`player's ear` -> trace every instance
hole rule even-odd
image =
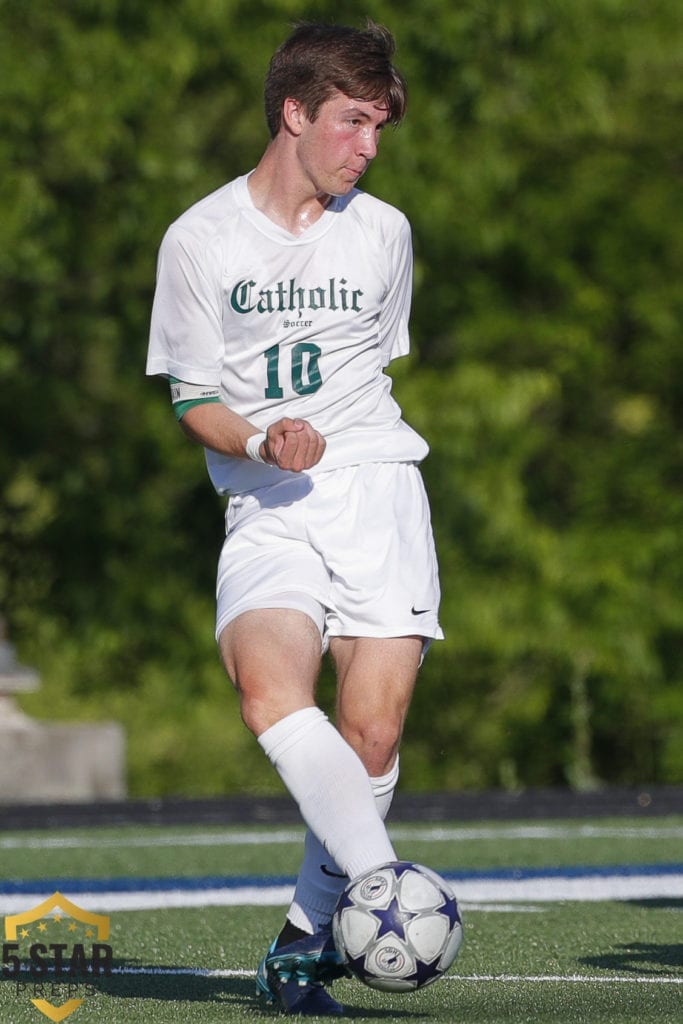
[[[305,117],[305,113],[303,105],[300,101],[288,96],[284,101],[282,113],[282,122],[284,127],[294,135],[299,135],[302,130]]]

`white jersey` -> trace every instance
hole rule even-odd
[[[328,443],[323,458],[308,474],[369,462],[420,462],[429,451],[426,442],[402,420],[400,409],[391,395],[391,380],[383,371],[390,361],[409,352],[408,322],[412,282],[412,250],[409,223],[400,211],[357,189],[344,197],[334,198],[315,224],[295,237],[257,210],[251,199],[245,174],[193,205],[169,228],[160,249],[146,373],[171,376],[190,383],[218,387],[224,404],[262,430],[282,417],[307,419]],[[207,451],[208,470],[216,490],[223,495],[251,490],[293,475],[268,465]]]

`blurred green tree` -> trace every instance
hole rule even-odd
[[[394,29],[411,92],[410,114],[398,132],[388,132],[364,186],[405,210],[413,225],[416,254],[413,356],[391,372],[407,417],[432,443],[424,469],[432,500],[443,578],[445,644],[435,644],[425,662],[404,744],[404,778],[411,788],[683,781],[683,490],[681,305],[681,17],[675,0],[654,0],[637,8],[626,0],[486,0],[348,3],[247,0],[67,0],[59,5],[6,0],[0,4],[0,506],[0,602],[23,658],[41,668],[45,686],[24,705],[41,716],[119,717],[128,728],[132,793],[213,793],[278,786],[242,725],[213,647],[213,574],[221,536],[221,504],[210,491],[201,456],[177,431],[163,384],[142,376],[156,251],[166,225],[191,202],[254,164],[267,140],[260,91],[269,56],[295,18],[319,17],[359,24],[367,13]]]

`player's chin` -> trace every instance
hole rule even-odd
[[[356,186],[362,175],[358,174],[356,175],[348,175],[341,178],[333,185],[333,189],[330,194],[338,197],[342,197],[349,194]]]
[[[336,198],[342,198],[350,194],[355,187],[356,182],[352,182],[343,187],[339,186],[332,188],[328,191],[329,195]]]

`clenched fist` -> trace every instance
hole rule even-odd
[[[281,469],[299,472],[311,468],[319,462],[325,450],[326,442],[323,436],[306,420],[284,418],[268,426],[266,438],[261,447],[265,460]]]

